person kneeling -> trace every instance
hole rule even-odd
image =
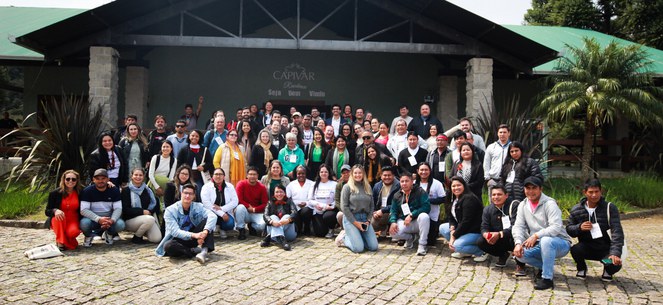
[[[185,257],[191,258],[195,256],[196,260],[203,265],[207,259],[207,253],[214,250],[214,243],[212,233],[216,225],[217,217],[212,211],[205,208],[202,203],[192,201],[195,199],[195,187],[191,184],[187,184],[182,187],[181,200],[170,206],[166,210],[164,214],[164,218],[166,226],[166,233],[164,238],[155,251],[158,256]]]
[[[150,188],[144,183],[145,173],[142,168],[133,168],[131,176],[131,181],[126,188],[121,191],[122,207],[122,217],[125,222],[125,227],[127,231],[134,232],[134,235],[131,241],[137,244],[141,244],[145,243],[144,237],[145,235],[150,243],[157,243],[161,241],[162,236],[159,225],[155,217],[159,211],[159,205],[154,194]]]
[[[295,203],[290,199],[286,197],[286,187],[280,184],[275,186],[273,199],[269,201],[264,213],[264,220],[266,224],[267,235],[261,243],[261,247],[266,247],[270,245],[271,241],[274,241],[287,251],[291,250],[291,247],[288,242],[295,240],[297,234],[293,223],[297,213],[297,209]]]
[[[483,207],[479,198],[471,191],[463,177],[455,176],[451,178],[452,203],[451,212],[449,216],[449,222],[441,225],[439,229],[440,234],[448,241],[450,250],[454,252],[450,255],[454,258],[460,259],[474,255],[474,262],[484,262],[489,257],[478,247],[478,243],[481,238],[480,230]]]
[[[378,242],[374,231],[368,219],[369,216],[373,214],[373,207],[372,192],[364,171],[360,165],[354,165],[351,170],[351,177],[342,189],[340,202],[343,213],[342,222],[345,235],[340,234],[336,244],[341,244],[341,239],[345,246],[355,253],[360,253],[366,250],[371,251],[377,251],[378,247]]]
[[[514,245],[511,229],[512,223],[515,222],[519,201],[515,200],[508,202],[509,197],[503,184],[497,183],[490,191],[491,204],[483,210],[483,214],[481,226],[481,233],[483,238],[479,240],[478,245],[481,250],[499,258],[495,265],[497,267],[505,267],[508,259],[510,255],[509,251],[513,251]],[[524,264],[519,262],[516,271],[516,275],[520,274],[524,275]]]

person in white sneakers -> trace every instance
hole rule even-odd
[[[122,206],[120,190],[116,187],[109,187],[109,181],[108,174],[106,169],[101,168],[94,171],[93,178],[93,184],[83,189],[80,196],[80,207],[81,215],[80,228],[85,236],[84,241],[84,247],[91,247],[93,238],[101,236],[107,244],[112,245],[115,240],[119,240],[118,233],[125,229],[125,221],[121,218],[122,212]]]
[[[219,234],[220,238],[224,239],[227,238],[226,231],[235,229],[235,209],[238,206],[239,202],[235,188],[231,183],[225,181],[225,171],[221,168],[215,168],[211,181],[204,185],[201,191],[201,201],[206,208],[214,212],[218,216],[217,223],[220,227]]]
[[[428,194],[421,187],[413,187],[414,183],[411,173],[403,173],[400,179],[401,190],[394,195],[391,204],[391,208],[389,217],[390,221],[390,231],[391,236],[397,239],[405,240],[405,248],[409,249],[413,248],[415,235],[419,235],[417,255],[422,256],[427,254],[428,233],[430,228],[430,220],[429,213],[431,208],[429,201]]]

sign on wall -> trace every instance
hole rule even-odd
[[[268,89],[267,92],[268,96],[273,97],[302,98],[325,98],[326,94],[325,90],[320,90],[314,87],[317,77],[316,73],[305,68],[298,63],[293,63],[283,68],[273,71],[271,76],[273,80],[281,82],[281,86]]]

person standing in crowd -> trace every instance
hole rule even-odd
[[[578,243],[572,246],[570,251],[577,267],[576,278],[585,279],[587,275],[587,265],[585,260],[593,260],[600,261],[604,267],[601,277],[602,281],[609,282],[613,280],[613,275],[622,268],[622,263],[624,240],[624,233],[621,225],[619,211],[616,205],[606,201],[602,194],[601,182],[597,179],[590,179],[584,185],[583,192],[584,196],[578,204],[572,207],[566,228],[566,232],[572,237],[578,237]]]
[[[373,135],[376,137],[378,136],[379,130],[380,121],[376,118],[372,118],[370,121],[370,131],[375,134]]]
[[[292,125],[291,127],[290,125],[288,132],[293,133],[296,137],[296,141],[298,147],[304,151],[305,146],[303,142],[303,140],[299,127]]]
[[[267,235],[260,244],[261,247],[269,246],[272,241],[276,242],[278,244],[286,251],[290,251],[291,247],[289,243],[295,240],[297,235],[295,229],[294,223],[297,212],[296,206],[292,199],[286,196],[286,188],[282,185],[277,185],[273,195],[265,210],[263,217],[266,224]]]
[[[355,114],[353,122],[362,126],[364,125],[365,118],[364,117],[364,109],[362,108],[356,108],[355,110]]]
[[[319,121],[324,121],[320,116],[320,112],[318,108],[316,107],[312,107],[311,110],[310,115],[311,113],[312,126],[317,126]]]
[[[528,177],[535,176],[543,181],[544,179],[538,163],[533,159],[528,157],[525,153],[524,145],[517,141],[513,141],[508,148],[509,153],[502,166],[500,177],[501,184],[505,186],[508,194],[511,199],[521,201],[525,198],[523,185],[523,181]]]
[[[341,126],[341,130],[340,135],[347,139],[346,147],[351,151],[355,151],[357,144],[358,137],[361,134],[357,135],[354,131],[351,123],[343,123]]]
[[[45,213],[48,218],[46,222],[46,227],[52,229],[54,233],[57,247],[61,250],[74,250],[78,245],[77,238],[81,232],[79,222],[81,218],[79,206],[80,208],[79,194],[82,188],[80,181],[80,175],[75,170],[67,170],[62,175],[57,189],[49,193],[48,200]]]
[[[314,127],[312,126],[312,122],[311,115],[309,114],[305,114],[307,115],[304,115],[301,127],[301,132],[304,145],[308,145],[312,143],[314,140]],[[323,133],[322,129],[320,133]]]
[[[0,129],[12,129],[10,130],[16,129],[19,127],[16,121],[10,118],[10,116],[9,112],[5,111],[3,114],[3,119],[0,119]]]
[[[282,163],[278,160],[273,160],[270,165],[269,173],[261,177],[260,182],[267,188],[269,197],[272,197],[275,189],[276,185],[281,185],[286,186],[290,183],[290,179],[286,176],[284,174]]]
[[[99,138],[97,149],[90,154],[89,161],[89,168],[91,173],[94,173],[94,170],[101,168],[108,170],[107,176],[113,185],[120,187],[120,186],[128,181],[128,167],[127,162],[120,148],[116,146],[112,136],[108,133],[102,133]],[[90,176],[91,180],[94,180],[94,176]]]
[[[122,207],[122,218],[125,222],[126,230],[135,233],[131,241],[136,244],[142,244],[146,242],[142,237],[146,236],[149,242],[156,243],[161,242],[162,236],[159,225],[156,218],[160,211],[159,204],[151,189],[144,183],[145,177],[145,171],[141,168],[133,168],[132,173],[131,180],[127,188],[123,189],[121,193]]]
[[[168,136],[166,140],[170,141],[173,145],[173,157],[177,158],[180,150],[187,146],[188,133],[186,135],[186,122],[183,120],[178,120],[175,125],[175,133]]]
[[[352,113],[352,106],[349,104],[345,104],[343,107],[343,113],[342,115],[343,117],[346,121],[351,123],[354,122],[354,117]]]
[[[384,122],[380,122],[379,124],[378,131],[374,136],[375,139],[374,142],[377,143],[387,146],[389,139],[389,126]]]
[[[489,188],[500,181],[500,175],[502,171],[502,166],[509,153],[509,147],[511,143],[510,138],[510,130],[508,126],[504,124],[498,125],[498,140],[487,147],[483,162],[484,174],[486,183]]]
[[[355,164],[355,160],[353,155],[347,148],[347,139],[342,136],[337,136],[335,142],[335,147],[331,149],[327,155],[325,163],[327,167],[330,171],[332,178],[336,178],[340,177],[342,167],[346,165],[350,166],[351,164]]]
[[[336,216],[338,209],[335,204],[334,199],[335,190],[337,182],[330,179],[330,169],[325,165],[321,165],[314,185],[309,194],[309,208],[313,210],[312,222],[315,235],[319,237],[333,238],[333,230],[337,225]]]
[[[226,124],[225,129],[228,130],[238,129],[239,123],[243,118],[243,110],[242,108],[238,108],[236,112],[236,118],[235,120],[231,120]],[[247,107],[247,111],[248,113],[248,109]]]
[[[401,190],[393,196],[389,218],[390,226],[389,232],[394,239],[405,240],[404,248],[408,249],[412,249],[414,245],[415,235],[419,235],[417,255],[421,256],[425,256],[427,252],[428,232],[430,228],[430,217],[429,219],[430,205],[428,196],[424,190],[419,187],[414,187],[413,179],[411,174],[406,172],[401,175],[400,180]]]
[[[307,178],[307,172],[306,167],[300,165],[295,169],[297,180],[289,183],[286,188],[286,195],[295,203],[297,210],[297,214],[295,218],[296,232],[301,235],[310,235],[311,231],[311,226],[312,210],[309,206],[308,201],[308,196],[314,184],[315,183]]]
[[[482,181],[483,173],[483,168],[479,159],[474,156],[475,152],[475,147],[467,142],[465,142],[459,146],[461,160],[455,162],[451,171],[451,176],[461,176],[467,185],[465,186],[478,198],[482,198],[483,180]]]
[[[260,124],[262,125],[262,128],[267,128],[265,127],[271,126],[272,118],[273,112],[272,114],[273,109],[273,105],[271,101],[268,101],[264,103],[264,108],[265,110],[259,117]]]
[[[406,121],[406,125],[409,125],[413,118],[409,115],[409,109],[407,105],[401,105],[399,108],[399,116],[395,117],[392,121],[390,125],[391,127],[389,131],[390,134],[394,134],[396,131],[396,124],[398,120],[402,119]]]
[[[373,186],[372,193],[374,205],[373,219],[371,223],[376,232],[381,232],[381,236],[385,237],[389,227],[389,219],[393,195],[400,191],[400,183],[398,179],[396,179],[397,169],[391,166],[382,167],[381,180]]]
[[[366,177],[369,182],[369,185],[373,186],[380,181],[381,177],[381,171],[384,166],[393,166],[391,159],[387,157],[379,151],[373,143],[367,147],[367,156],[363,164],[362,164],[365,170]]]
[[[386,146],[375,142],[373,134],[369,131],[365,131],[361,134],[361,138],[363,143],[356,148],[354,154],[355,152],[355,158],[356,162],[360,164],[364,162],[367,154],[367,149],[368,145],[374,144],[376,148],[389,158],[392,158],[392,162],[396,160],[391,157],[397,157],[397,155],[393,156]]]
[[[428,241],[427,245],[431,246],[435,244],[437,240],[441,207],[446,200],[446,194],[442,182],[436,179],[431,176],[431,168],[429,164],[425,162],[420,162],[417,167],[417,175],[416,184],[424,190],[428,194],[430,206],[430,210],[429,214],[430,220],[430,228],[428,234]]]
[[[294,170],[298,165],[305,165],[305,158],[304,153],[301,148],[297,144],[297,138],[295,134],[291,133],[287,133],[285,137],[286,139],[286,147],[280,150],[278,157],[278,159],[281,163],[283,168],[284,175],[293,180],[295,175]]]
[[[271,125],[269,129],[272,143],[272,145],[278,149],[279,151],[286,146],[286,141],[285,137],[281,132],[281,126],[279,121],[274,120]]]
[[[413,131],[419,136],[425,139],[430,138],[429,129],[429,125],[436,125],[438,131],[444,130],[442,124],[431,112],[429,104],[423,103],[420,108],[420,116],[415,117],[408,125],[408,131]]]
[[[404,120],[400,119],[396,121],[396,132],[389,137],[389,141],[386,145],[392,156],[398,156],[402,150],[408,147],[407,140],[408,135],[407,128],[407,124]]]
[[[187,138],[188,145],[182,148],[178,154],[177,160],[178,164],[182,165],[186,164],[190,166],[193,171],[191,172],[193,181],[196,183],[196,190],[199,192],[203,185],[208,180],[205,176],[209,177],[209,174],[214,167],[213,166],[212,158],[207,147],[203,147],[199,144],[203,134],[197,130],[193,130],[189,135],[188,140]]]
[[[267,172],[267,169],[273,160],[278,157],[278,151],[276,147],[272,145],[272,141],[269,132],[265,130],[259,132],[258,142],[253,148],[251,154],[248,165],[256,168],[260,177],[264,176]]]
[[[325,124],[332,127],[334,134],[334,136],[338,136],[340,133],[340,128],[342,123],[347,122],[351,122],[341,117],[341,106],[338,104],[333,104],[331,110],[333,115],[325,120]]]
[[[197,128],[197,122],[200,116],[204,99],[202,95],[198,99],[198,104],[197,109],[194,114],[193,105],[191,104],[186,104],[184,109],[185,113],[179,118],[184,120],[186,125],[186,130],[191,131]]]
[[[235,189],[232,184],[226,182],[224,169],[216,168],[213,173],[212,180],[204,185],[201,191],[201,202],[203,203],[204,207],[213,212],[217,215],[217,223],[220,228],[219,234],[222,239],[228,238],[226,232],[235,228],[235,218],[234,214],[239,202]]]
[[[342,221],[345,234],[339,234],[337,240],[337,244],[343,244],[353,252],[358,253],[366,251],[377,251],[378,247],[378,242],[374,231],[369,220],[373,214],[373,204],[370,186],[366,178],[361,165],[354,165],[351,170],[351,177],[348,182],[343,188],[341,192],[341,207],[344,216]]]
[[[535,272],[536,276],[535,290],[542,290],[555,288],[553,280],[555,259],[563,257],[570,251],[571,238],[567,233],[562,222],[562,213],[556,201],[542,193],[542,181],[535,177],[528,177],[524,182],[526,199],[519,205],[516,220],[512,230],[515,245],[513,253],[517,261],[533,266],[539,270]]]
[[[464,117],[459,120],[459,124],[447,132],[455,132],[456,130],[460,130],[466,133],[472,133],[472,137],[474,140],[474,144],[479,150],[486,151],[486,145],[484,140],[482,136],[473,132],[473,125],[471,121],[468,117]],[[452,150],[456,149],[455,142],[452,142],[451,147]]]
[[[136,124],[137,122],[137,116],[134,114],[127,114],[124,121],[124,125],[119,127],[118,127],[113,136],[114,143],[118,143],[127,135],[128,127],[131,124]]]
[[[426,145],[427,150],[431,150],[437,147],[437,135],[440,134],[438,130],[436,125],[429,125],[429,132],[430,136],[426,139],[425,138]]]
[[[165,209],[181,199],[181,195],[182,187],[186,184],[190,184],[197,185],[192,175],[192,171],[190,166],[186,164],[180,164],[175,172],[175,176],[172,182],[167,182],[164,193],[164,203]]]
[[[430,147],[432,148],[427,156],[426,161],[431,168],[431,173],[434,179],[438,180],[447,186],[448,182],[445,175],[447,156],[452,154],[448,147],[448,138],[445,134],[440,134],[436,136],[436,146]]]
[[[240,129],[237,130],[238,134],[237,144],[239,145],[244,157],[245,163],[250,160],[251,152],[257,140],[255,133],[254,135],[254,130],[253,126],[249,120],[245,119],[240,122]]]
[[[237,144],[238,134],[238,130],[230,130],[227,135],[227,141],[220,145],[217,149],[213,159],[214,168],[223,168],[225,175],[225,180],[231,184],[236,185],[240,181],[245,179],[245,165],[244,152],[242,151],[242,147]]]
[[[88,186],[81,191],[80,198],[80,212],[82,216],[80,223],[80,228],[85,236],[84,241],[84,247],[91,247],[94,236],[101,236],[107,244],[112,245],[115,240],[119,240],[118,233],[125,229],[125,222],[121,219],[122,211],[122,203],[119,189],[108,185],[109,180],[107,170],[102,168],[94,170],[93,177],[93,184]]]
[[[305,147],[304,152],[305,152],[306,160],[307,172],[310,173],[308,179],[314,179],[316,173],[317,173],[320,166],[325,163],[327,156],[331,148],[324,141],[324,136],[322,130],[315,128],[313,131],[313,141]]]
[[[335,143],[334,142],[335,140],[333,128],[333,127],[328,125],[324,127],[324,131],[325,141],[330,147],[334,147]]]
[[[482,238],[478,241],[478,246],[482,251],[499,258],[494,266],[502,268],[506,266],[511,251],[513,251],[514,245],[511,228],[516,219],[518,207],[520,200],[511,200],[503,184],[496,184],[490,191],[490,196],[491,204],[484,208],[482,217],[481,228]],[[516,274],[524,274],[524,269],[525,265],[517,261]]]
[[[416,168],[418,163],[425,162],[428,154],[427,150],[419,146],[420,137],[413,132],[408,132],[407,137],[407,141],[408,147],[402,150],[399,154],[397,163],[400,168],[401,173],[407,172],[408,173],[416,173]]]
[[[196,261],[204,265],[208,259],[208,252],[214,251],[213,230],[215,229],[217,217],[213,212],[205,208],[201,202],[194,202],[195,196],[195,187],[191,184],[185,184],[182,189],[182,199],[166,209],[164,216],[166,227],[166,232],[165,236],[155,251],[158,256],[180,257],[191,258],[195,256]]]
[[[235,211],[236,220],[236,227],[239,231],[238,240],[246,240],[246,231],[245,224],[249,223],[249,234],[257,236],[265,231],[265,223],[263,218],[263,214],[268,201],[268,192],[265,186],[258,181],[258,173],[255,167],[247,167],[246,179],[239,182],[236,186],[236,190],[239,202],[239,204]]]
[[[119,146],[123,155],[125,160],[127,161],[128,169],[132,169],[138,167],[143,168],[148,159],[146,148],[147,146],[147,141],[138,125],[134,123],[127,125],[127,132],[120,142]],[[130,180],[131,173],[128,173],[127,180]]]
[[[227,139],[228,131],[225,127],[225,117],[217,115],[214,119],[214,130],[208,130],[202,138],[202,146],[207,148],[211,156],[215,155],[216,151]]]
[[[148,158],[151,158],[156,155],[160,154],[162,144],[170,134],[166,128],[166,122],[164,116],[160,115],[156,115],[154,121],[154,125],[155,129],[150,132],[147,138],[148,144],[148,149],[147,147],[148,154]]]

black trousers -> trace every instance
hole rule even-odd
[[[330,229],[334,229],[337,225],[336,215],[338,211],[335,207],[335,209],[326,211],[322,214],[317,214],[312,216],[312,223],[315,236],[319,237],[323,237],[327,234]]]
[[[436,221],[430,220],[430,227],[428,235],[428,246],[432,246],[436,244],[439,232],[439,225],[440,225],[439,221]]]
[[[191,249],[198,246],[197,239],[186,240],[178,238],[174,238],[164,244],[165,256],[176,257],[185,257],[190,258],[196,255]],[[203,243],[202,247],[206,247],[210,253],[214,250],[214,246],[213,235],[210,231]],[[205,228],[207,220],[204,220],[199,224],[188,232],[197,233],[202,232]]]
[[[297,216],[295,219],[295,224],[296,232],[301,235],[307,235],[307,236],[311,234],[311,230],[312,210],[306,206],[302,208],[297,212]]]
[[[513,250],[515,245],[513,239],[511,235],[507,233],[493,245],[489,244],[485,238],[481,238],[478,243],[478,247],[483,251],[491,255],[499,257]]]
[[[586,243],[580,242],[572,246],[570,250],[572,256],[576,264],[578,270],[587,270],[587,265],[585,260],[590,260],[599,261],[603,259],[607,259],[609,256],[609,247],[595,247],[590,243]],[[604,269],[608,274],[613,275],[621,269],[621,265],[608,264],[604,264]]]

